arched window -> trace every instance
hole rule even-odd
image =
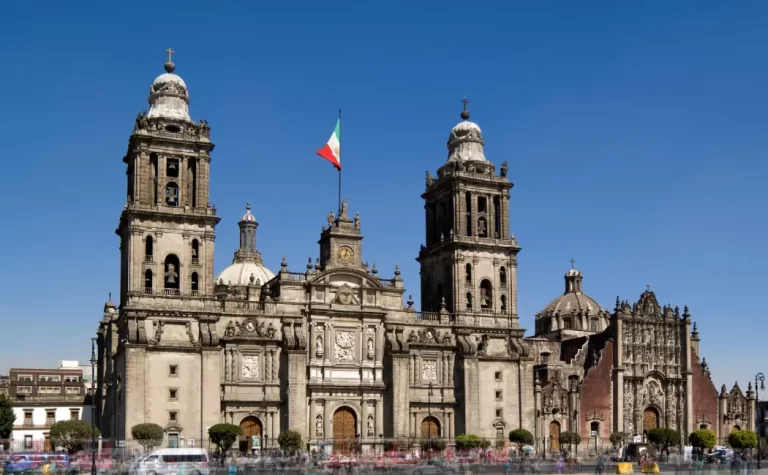
[[[170,182],[166,184],[165,193],[165,202],[166,206],[177,207],[179,204],[179,190],[178,185],[174,182]]]
[[[570,318],[564,318],[563,321],[563,329],[572,329],[572,322]]]
[[[499,274],[500,282],[503,286],[504,285],[507,283],[507,275],[505,267],[502,266],[500,269]]]
[[[165,259],[164,266],[164,274],[163,278],[165,291],[166,295],[178,295],[180,287],[180,275],[179,271],[180,269],[179,260],[177,256],[173,254],[169,254]]]
[[[152,203],[156,205],[158,204],[158,190],[157,192],[158,184],[158,157],[156,153],[150,153],[150,171],[151,189]]]
[[[599,331],[599,322],[597,318],[591,318],[590,321],[590,331],[596,332]]]
[[[469,291],[466,295],[466,308],[468,311],[472,311],[472,293],[470,292]]]
[[[600,423],[597,421],[592,421],[590,424],[590,437],[598,437],[600,428],[599,429]]]
[[[150,262],[154,261],[153,260],[154,245],[154,241],[152,236],[147,236],[145,242],[145,261]]]
[[[507,299],[506,295],[501,295],[500,300],[501,308],[500,308],[502,313],[506,313],[507,309]]]
[[[468,191],[465,194],[465,212],[466,234],[468,236],[472,236],[472,218],[471,220],[472,202],[471,195]]]
[[[477,232],[479,237],[483,237],[484,238],[488,236],[487,223],[487,221],[485,217],[480,217],[478,220]]]
[[[199,290],[199,278],[197,273],[193,272],[191,275],[191,290],[193,295],[197,295]]]
[[[196,264],[197,263],[199,262],[199,243],[197,239],[193,239],[191,243],[191,251],[192,263]]]
[[[480,307],[483,309],[489,309],[493,307],[492,285],[490,281],[484,278],[480,284]]]
[[[151,270],[148,268],[145,272],[145,293],[150,294],[154,293],[153,292],[153,274]]]
[[[471,285],[472,281],[472,265],[468,263],[465,267],[466,283]]]

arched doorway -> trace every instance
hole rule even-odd
[[[341,407],[335,411],[333,418],[333,448],[334,452],[345,454],[352,453],[356,447],[357,425],[356,415],[353,410],[348,407]]]
[[[260,421],[256,417],[250,416],[242,420],[240,424],[241,432],[239,443],[239,449],[241,452],[252,453],[253,447],[254,449],[253,440],[254,436],[258,437],[257,441],[259,446],[263,446],[262,439],[262,426]]]
[[[557,421],[552,421],[549,426],[550,442],[550,452],[555,452],[560,451],[560,441],[559,441],[561,429],[560,423]]]
[[[732,428],[731,432],[733,432],[741,430],[741,427],[738,425],[734,425]]]
[[[428,415],[421,423],[421,437],[426,438],[440,438],[440,424],[438,420],[434,417]]]
[[[660,421],[659,413],[654,407],[649,407],[645,409],[643,416],[643,426],[644,432],[647,432],[658,427],[659,427],[659,419]]]

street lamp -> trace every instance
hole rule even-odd
[[[756,411],[756,419],[759,412],[759,390],[765,390],[765,384],[764,386],[765,377],[763,373],[759,372],[755,377],[755,389]],[[758,419],[757,421],[758,425],[757,430],[757,465],[758,471],[761,467],[761,457],[760,440],[762,420]]]
[[[427,427],[428,431],[427,458],[427,464],[430,465],[431,463],[431,430],[432,426],[431,409],[431,398],[433,394],[433,384],[431,381],[428,385],[428,422]]]
[[[96,437],[94,424],[96,419],[95,414],[95,397],[96,393],[94,384],[95,380],[95,367],[97,362],[95,344],[96,346],[96,337],[91,338],[92,346],[92,352],[90,362],[92,371],[90,384],[91,406],[91,445],[92,459],[91,474],[96,475]]]

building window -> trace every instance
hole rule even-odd
[[[563,328],[566,329],[571,329],[572,327],[572,323],[570,318],[564,318],[563,321]]]
[[[471,284],[472,282],[472,265],[470,264],[466,264],[465,269],[465,279],[467,284]]]
[[[174,182],[168,182],[165,189],[165,202],[166,206],[175,207],[179,206],[179,189],[178,185]]]
[[[56,395],[61,393],[61,388],[59,387],[42,386],[38,388],[38,394],[45,395]]]
[[[179,178],[179,160],[175,158],[167,158],[166,161],[166,176],[170,178]]]
[[[199,264],[199,243],[197,239],[193,239],[191,243],[191,252],[192,264]]]
[[[67,376],[64,381],[68,383],[79,382],[80,382],[80,378],[76,376]]]
[[[502,373],[498,371],[494,373],[495,382],[496,381],[501,381],[502,379]]]
[[[542,353],[541,356],[541,363],[544,364],[548,364],[549,362],[549,358],[550,354],[548,353]]]
[[[164,280],[165,295],[179,295],[180,283],[180,276],[179,271],[180,269],[179,260],[177,256],[173,254],[169,254],[165,259],[163,282]]]
[[[177,389],[170,389],[169,392],[169,399],[172,401],[176,401],[177,399]]]
[[[502,313],[506,313],[507,307],[507,299],[506,295],[501,295],[500,299],[501,307],[500,309]]]
[[[171,448],[178,448],[179,446],[179,435],[176,433],[169,433],[168,436],[168,447]]]
[[[169,421],[172,423],[176,423],[177,421],[177,412],[175,411],[170,411],[169,414]]]
[[[191,287],[192,295],[194,296],[198,295],[199,289],[199,277],[197,273],[195,272],[194,271],[191,275]]]
[[[178,369],[177,365],[170,365],[169,368],[169,375],[174,377],[178,375]]]
[[[16,393],[21,395],[32,394],[32,386],[18,386],[16,392]]]
[[[56,376],[52,376],[42,375],[44,376],[39,376],[38,381],[41,382],[60,382],[61,380],[61,376],[55,375]]]
[[[507,275],[505,267],[502,266],[499,271],[500,283],[503,285],[507,283]]]
[[[66,395],[79,395],[80,393],[80,388],[78,387],[66,387],[65,391],[66,393]]]
[[[472,311],[472,296],[471,292],[468,292],[466,295],[466,308],[468,311]]]
[[[33,415],[32,411],[25,411],[24,414],[24,425],[27,426],[32,426],[33,424]]]
[[[503,410],[498,408],[495,410],[496,418],[502,418],[503,416]]]
[[[46,425],[53,425],[56,421],[55,415],[55,411],[46,411]]]
[[[152,294],[153,292],[153,274],[151,270],[147,269],[145,272],[145,293],[148,294]]]
[[[496,401],[501,401],[502,399],[502,391],[500,390],[496,390],[495,393],[495,397]]]
[[[30,375],[19,375],[17,379],[17,381],[24,382],[33,382],[33,377]]]
[[[472,203],[471,195],[468,191],[465,194],[465,212],[466,234],[468,236],[472,236],[472,217],[471,219]]]
[[[593,420],[590,424],[590,436],[593,437],[597,437],[599,433],[599,422]]]
[[[27,449],[32,449],[33,447],[33,439],[32,435],[24,435],[24,448]]]
[[[496,433],[496,437],[497,441],[502,440],[505,438],[504,435],[504,428],[500,426],[498,428],[497,426],[495,431]]]
[[[492,285],[490,281],[485,279],[480,282],[480,305],[482,309],[489,309],[493,307]]]
[[[145,261],[148,262],[153,262],[154,244],[154,240],[152,236],[147,236],[145,242]]]
[[[76,421],[79,420],[79,410],[70,410],[70,420]]]
[[[592,318],[591,320],[590,318],[590,331],[596,332],[599,331],[599,324],[597,319],[596,318]]]

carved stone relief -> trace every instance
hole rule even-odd
[[[350,331],[336,331],[335,338],[335,360],[354,360],[354,351],[355,347],[354,340],[354,332]]]
[[[241,360],[242,362],[242,369],[241,374],[244,379],[257,379],[258,375],[259,365],[258,356],[254,355],[244,355]]]
[[[437,362],[434,360],[422,360],[422,379],[425,381],[437,381]]]

